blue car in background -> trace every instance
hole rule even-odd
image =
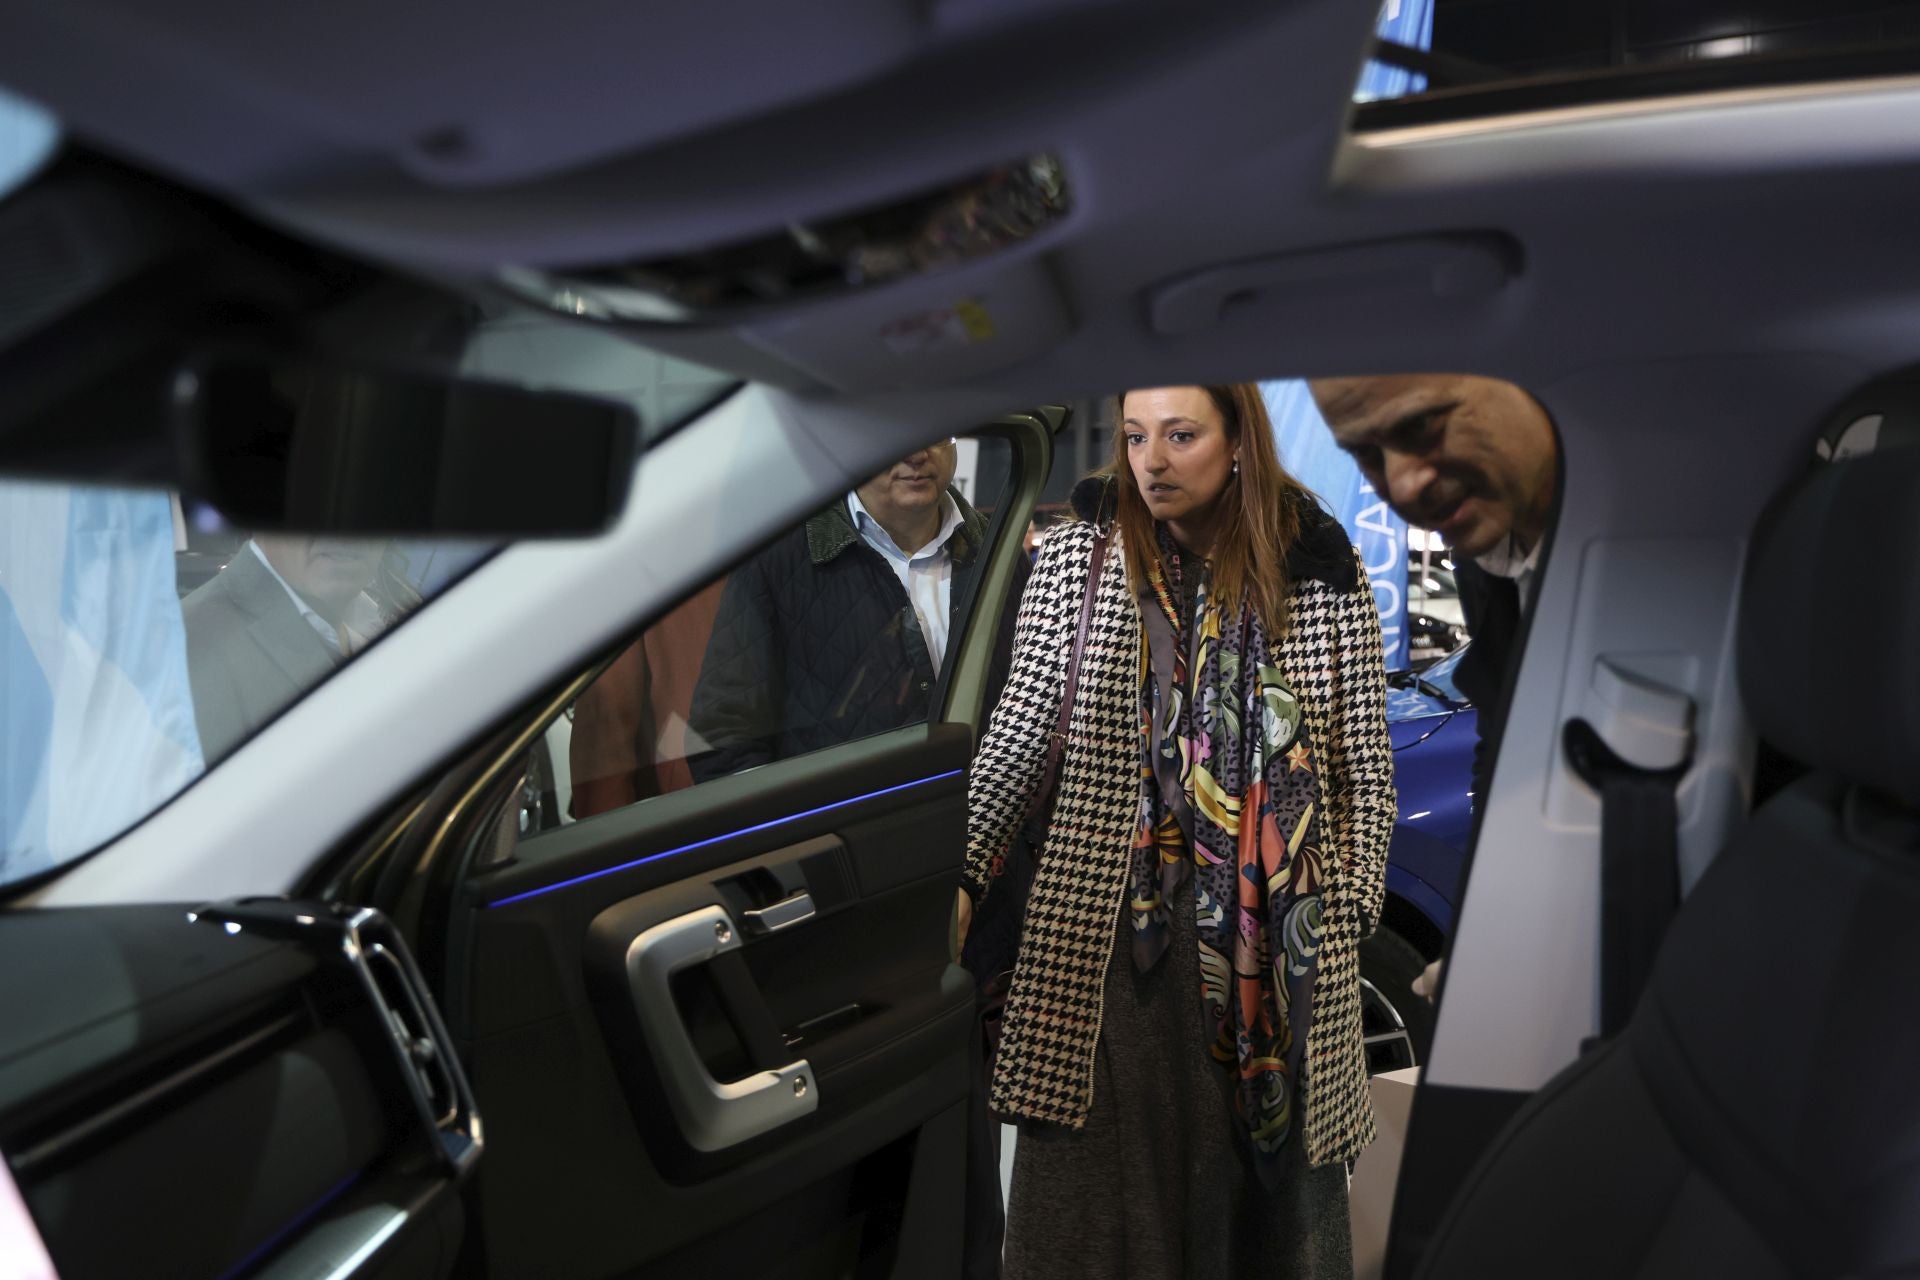
[[[1377,1073],[1423,1063],[1432,1037],[1433,1005],[1412,991],[1412,982],[1431,961],[1439,958],[1452,931],[1465,866],[1471,823],[1473,755],[1477,740],[1477,714],[1452,677],[1469,645],[1463,645],[1441,661],[1421,671],[1400,671],[1389,675],[1388,722],[1394,753],[1399,812],[1389,854],[1385,905],[1378,930],[1361,947],[1363,1020],[1370,1070]]]

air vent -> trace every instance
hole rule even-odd
[[[401,1077],[432,1140],[435,1154],[456,1177],[464,1175],[480,1155],[483,1132],[474,1099],[450,1037],[403,938],[382,913],[372,909],[274,899],[243,899],[201,907],[190,917],[238,933],[249,931],[304,944],[324,959],[349,966],[388,1036]]]
[[[448,1070],[448,1055],[436,1037],[434,1028],[401,960],[384,944],[376,943],[366,949],[366,966],[376,1006],[392,1036],[399,1059],[426,1103],[435,1128],[445,1133],[456,1123],[460,1104],[457,1085]]]

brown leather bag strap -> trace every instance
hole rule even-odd
[[[1065,750],[1084,652],[1087,644],[1095,601],[1110,538],[1106,532],[1097,531],[1092,549],[1088,576],[1082,599],[1077,631],[1067,668],[1056,726],[1049,736],[1047,754],[1040,783],[1023,819],[1023,827],[1045,814],[1051,804]]]

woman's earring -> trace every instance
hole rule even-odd
[[[1236,476],[1239,474],[1239,462],[1237,458],[1233,461],[1232,474]]]

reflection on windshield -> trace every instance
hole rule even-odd
[[[203,751],[210,762],[221,758],[420,604],[428,584],[405,549],[394,541],[261,533],[240,540],[219,571],[187,592],[182,603],[195,716]],[[447,559],[440,548],[414,548],[424,567]],[[195,556],[195,570],[202,568],[205,558]]]
[[[60,140],[60,127],[52,115],[32,103],[0,89],[0,200],[23,184],[52,156]]]
[[[489,552],[485,545],[257,534],[230,529],[206,509],[185,510],[170,493],[48,484],[0,483],[0,676],[6,690],[0,765],[0,886],[40,873],[101,845],[145,817]]]
[[[0,680],[6,682],[5,731],[0,747],[0,884],[33,875],[116,834],[196,778],[204,767],[188,685],[183,624],[173,586],[174,519],[167,494],[93,490],[50,484],[5,484],[0,486]]]

